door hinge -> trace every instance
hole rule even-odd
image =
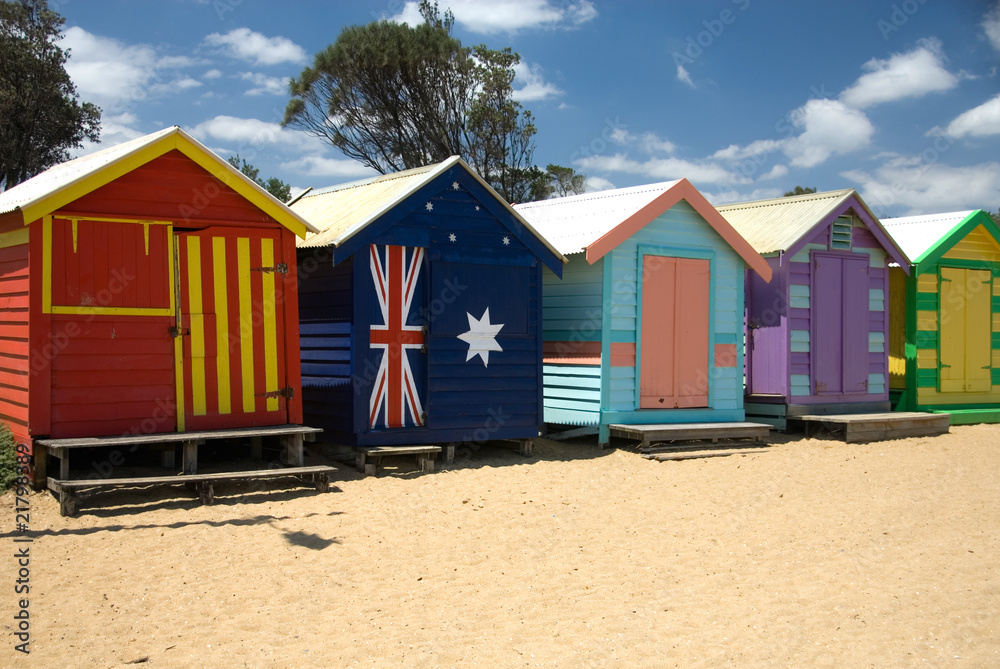
[[[273,273],[288,274],[288,267],[287,263],[280,263],[272,267],[260,267],[250,268],[250,271],[255,271],[267,273]]]
[[[294,389],[291,387],[286,387],[278,390],[257,394],[256,397],[262,397],[266,399],[271,399],[282,398],[290,399],[294,397]]]

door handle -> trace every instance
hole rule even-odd
[[[170,336],[173,338],[176,338],[180,336],[190,335],[190,328],[182,328],[175,326],[171,326],[169,329]]]

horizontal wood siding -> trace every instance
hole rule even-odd
[[[174,320],[168,317],[137,317],[54,315],[52,319],[52,340],[56,344],[51,363],[51,438],[59,438],[171,432],[176,430],[176,411],[174,345],[168,331]]]
[[[68,212],[98,214],[128,218],[146,218],[174,221],[178,226],[202,220],[237,222],[241,225],[261,225],[277,228],[277,223],[258,208],[179,151],[172,150],[80,198],[64,208]]]
[[[0,249],[0,419],[8,422],[19,441],[28,441],[28,408],[30,356],[29,333],[29,264],[28,243]]]
[[[600,419],[602,371],[602,367],[595,365],[582,365],[561,364],[544,366],[544,419],[546,423],[586,426],[598,424]]]
[[[647,225],[605,257],[607,272],[610,264],[612,290],[607,308],[611,315],[611,342],[637,341],[639,246],[662,250],[662,254],[683,256],[683,252],[714,252],[711,281],[712,299],[710,314],[710,351],[714,352],[714,344],[742,344],[744,307],[741,295],[744,278],[744,263],[737,253],[712,229],[690,205],[682,200]],[[743,374],[742,345],[738,349],[739,360],[737,366],[717,367],[710,360],[709,373],[709,410],[704,411],[704,420],[713,420],[712,411],[743,411]],[[636,367],[615,367],[610,379],[610,401],[604,410],[615,412],[633,412],[639,409],[636,398]],[[672,410],[657,410],[669,422]]]
[[[582,252],[568,256],[569,261],[564,267],[562,280],[546,268],[543,272],[543,337],[545,341],[578,342],[601,342],[603,258],[592,265],[587,263]]]

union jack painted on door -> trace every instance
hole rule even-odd
[[[371,351],[373,355],[372,366],[377,371],[373,380],[369,402],[369,426],[373,428],[393,428],[424,426],[423,403],[426,379],[425,332],[419,311],[422,300],[421,270],[424,260],[424,249],[389,245],[370,245],[370,266],[377,308],[373,310],[369,341]]]

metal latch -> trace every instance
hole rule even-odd
[[[190,335],[190,328],[181,328],[176,326],[172,326],[169,328],[169,332],[172,338],[176,338],[180,336],[186,335]]]
[[[272,267],[262,267],[250,268],[250,271],[255,271],[267,273],[273,273],[288,274],[288,267],[287,263],[280,263]]]
[[[272,399],[283,398],[290,399],[294,397],[294,389],[291,387],[286,387],[275,391],[271,391],[255,395],[258,397],[262,397],[266,399]]]

